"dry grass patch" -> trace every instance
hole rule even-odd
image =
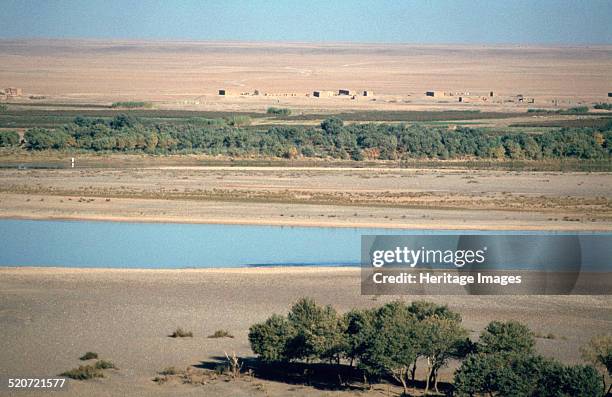
[[[226,338],[224,337],[230,338],[234,338],[234,337],[229,331],[225,330],[216,330],[213,334],[208,336],[208,338]]]
[[[190,331],[185,330],[179,327],[171,334],[169,336],[173,338],[180,338],[189,337],[193,337],[193,333]]]
[[[85,366],[80,366],[64,372],[59,375],[70,378],[76,380],[87,380],[97,378],[101,378],[105,376],[101,369],[97,368],[92,365],[83,365]]]

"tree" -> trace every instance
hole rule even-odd
[[[467,357],[455,373],[454,384],[456,396],[473,396],[477,394],[486,394],[492,396],[523,397],[527,396],[538,397],[600,397],[603,390],[596,371],[593,367],[580,365],[574,366],[564,366],[558,362],[538,355],[502,352],[489,354],[483,353],[473,354]]]
[[[512,137],[507,137],[504,142],[504,146],[506,151],[507,156],[511,158],[512,159],[520,159],[524,157],[524,153],[519,143],[515,142]]]
[[[292,359],[305,359],[309,361],[313,359],[327,359],[339,363],[341,353],[344,349],[344,345],[345,341],[344,336],[342,319],[331,306],[318,306],[313,299],[303,298],[293,305],[288,315],[288,320],[295,331],[295,335],[288,345],[288,357]]]
[[[597,368],[603,369],[604,373],[602,377],[604,390],[606,389],[606,371],[608,377],[612,377],[612,337],[611,333],[606,335],[601,335],[595,336],[590,340],[588,344],[581,349],[582,357],[587,361],[593,364]],[[612,381],[606,392],[608,395],[612,390]]]
[[[283,153],[283,157],[287,159],[294,159],[298,157],[299,153],[296,147],[293,146],[289,146],[291,147],[286,148]]]
[[[495,355],[491,354],[478,353],[469,356],[465,359],[460,367],[456,370],[453,382],[456,396],[473,396],[478,393],[488,394],[492,396],[499,391],[499,387],[498,382],[503,378],[509,378],[511,374],[504,367],[505,363],[502,354]],[[515,383],[521,380],[518,378]]]
[[[431,317],[445,318],[456,321],[461,322],[461,318],[460,314],[452,311],[445,305],[439,305],[432,302],[424,301],[413,301],[408,308],[409,312],[415,315],[416,318],[421,321]]]
[[[374,316],[373,324],[375,331],[373,335],[365,341],[365,347],[361,359],[360,366],[370,374],[381,375],[387,373],[402,384],[405,394],[407,394],[410,369],[417,357],[417,328],[416,321],[413,315],[409,313],[405,304],[399,301],[387,304],[377,310]]]
[[[448,360],[452,357],[458,357],[462,355],[464,342],[467,337],[467,332],[461,325],[459,320],[447,317],[440,317],[434,315],[424,319],[419,323],[418,332],[419,334],[417,351],[427,359],[428,369],[428,375],[426,381],[425,395],[427,393],[432,382],[435,389],[438,393],[437,375],[440,368],[447,364]]]
[[[20,142],[20,137],[18,133],[15,131],[10,130],[6,131],[0,131],[0,147],[4,147],[15,146],[19,144]]]
[[[273,315],[263,323],[256,324],[250,327],[248,337],[253,352],[259,356],[263,361],[267,362],[284,361],[289,359],[286,351],[288,343],[295,335],[295,330],[286,318],[278,315]]]
[[[110,127],[113,129],[120,129],[124,127],[132,127],[138,124],[138,121],[133,117],[129,115],[125,114],[121,113],[123,114],[119,114],[113,118],[110,123]]]
[[[157,147],[159,140],[158,135],[154,132],[147,134],[144,138],[146,150],[150,152],[154,152]]]
[[[477,347],[479,351],[486,353],[494,353],[511,352],[523,354],[532,354],[535,343],[534,335],[527,326],[515,321],[499,322],[501,321],[492,321],[486,328],[481,335]]]
[[[438,305],[432,302],[424,301],[413,301],[408,308],[409,313],[412,313],[419,322],[435,316],[439,318],[446,318],[457,322],[461,322],[461,315],[452,311],[445,305]],[[416,357],[412,367],[411,379],[414,383],[418,357]],[[423,338],[422,334],[420,337]]]
[[[33,128],[26,131],[24,135],[24,139],[26,143],[26,148],[33,150],[58,149],[62,149],[71,146],[75,143],[74,139],[69,134],[62,130],[49,130],[42,128]]]
[[[346,337],[346,342],[344,354],[345,357],[350,360],[350,366],[352,367],[355,360],[360,360],[364,353],[371,338],[375,335],[374,320],[374,310],[364,310],[354,309],[344,314],[344,322],[346,325],[345,331]]]
[[[343,121],[339,118],[335,117],[331,117],[326,119],[321,122],[321,128],[329,135],[336,135],[340,133],[343,129],[343,125],[344,125]]]
[[[602,385],[597,371],[593,366],[577,365],[575,366],[569,366],[565,368],[561,384],[560,393],[555,394],[549,393],[550,397],[562,395],[569,397],[578,396],[590,397],[589,396],[597,397],[601,396],[605,385]],[[610,390],[608,390],[607,395]]]

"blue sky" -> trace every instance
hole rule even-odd
[[[403,1],[381,0],[377,1],[319,0],[230,0],[204,1],[62,0],[35,1],[25,0],[0,0],[0,38],[23,38],[38,37],[61,38],[95,38],[278,41],[425,43],[502,43],[537,44],[612,44],[612,0],[584,0],[580,1],[554,0],[439,0]]]

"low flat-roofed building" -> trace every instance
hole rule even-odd
[[[10,96],[22,96],[23,93],[21,88],[9,87],[7,88],[5,88],[4,91],[5,95]]]
[[[443,91],[426,91],[425,95],[429,97],[442,97],[445,95]]]
[[[355,92],[351,90],[345,89],[339,89],[338,91],[338,95],[344,95],[348,96],[355,95]]]
[[[315,90],[317,91],[313,91],[313,97],[321,98],[322,97],[329,97],[333,96],[333,92],[331,91]]]

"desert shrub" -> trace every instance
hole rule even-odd
[[[535,340],[532,332],[527,326],[515,321],[499,322],[501,321],[492,321],[481,334],[477,347],[478,351],[485,353],[509,353],[532,354],[535,343]]]
[[[288,116],[291,114],[291,110],[287,108],[283,108],[269,107],[266,113],[272,115]]]
[[[593,108],[595,109],[602,110],[612,110],[612,103],[596,103],[598,104],[594,104]]]
[[[225,330],[217,330],[212,334],[207,337],[210,338],[226,338],[224,337],[230,338],[234,338],[234,337],[229,331]]]
[[[81,355],[80,360],[86,361],[87,360],[96,359],[98,358],[98,354],[94,352],[87,352],[82,356]]]
[[[173,338],[193,337],[193,333],[190,331],[185,330],[180,327],[179,326],[172,334],[168,335]]]
[[[95,363],[95,368],[98,369],[116,369],[116,367],[112,362],[105,360],[100,360]]]
[[[102,370],[91,365],[87,365],[83,366],[80,366],[64,372],[59,375],[62,376],[77,380],[85,380],[104,377]]]
[[[19,134],[15,131],[9,130],[5,130],[7,131],[0,131],[0,147],[7,147],[19,145],[20,141],[20,139]]]

